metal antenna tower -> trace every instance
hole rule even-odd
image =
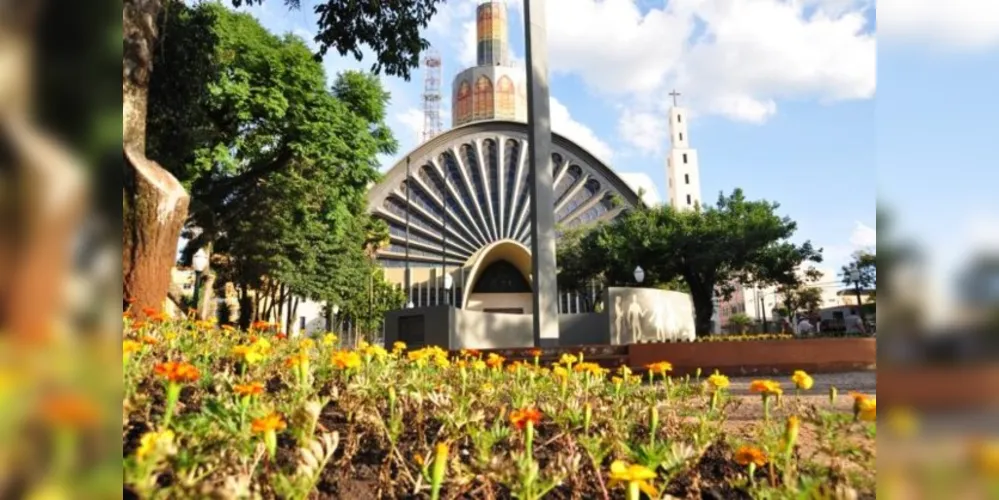
[[[440,114],[441,100],[441,55],[432,47],[424,56],[423,62],[425,77],[425,89],[422,97],[424,110],[424,122],[422,136],[422,141],[426,142],[442,132],[443,127]]]

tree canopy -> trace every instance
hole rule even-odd
[[[574,234],[559,248],[560,284],[569,288],[592,279],[611,285],[634,285],[633,271],[640,265],[645,272],[644,287],[663,287],[681,281],[686,285],[694,303],[697,331],[705,335],[710,329],[715,296],[729,297],[737,282],[794,286],[805,280],[799,269],[808,262],[822,262],[821,252],[808,242],[798,245],[789,241],[798,225],[789,218],[777,215],[778,204],[765,201],[749,201],[739,188],[730,195],[720,195],[715,206],[706,206],[703,210],[679,211],[669,206],[640,207],[608,224],[595,227],[584,234]]]
[[[157,53],[149,101],[148,136],[149,154],[182,182],[192,194],[191,212],[185,231],[188,256],[202,246],[212,245],[225,280],[258,290],[280,285],[285,294],[345,303],[361,292],[357,284],[366,282],[370,264],[365,254],[368,233],[381,233],[378,222],[365,215],[367,186],[379,179],[377,155],[395,153],[397,144],[385,122],[389,96],[375,75],[344,71],[328,88],[326,73],[302,40],[294,36],[273,36],[249,15],[236,13],[211,2],[194,6],[174,5],[162,28],[167,41]]]

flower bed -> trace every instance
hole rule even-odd
[[[743,424],[736,438],[727,419],[746,399],[728,394],[729,380],[722,374],[674,378],[669,359],[657,359],[641,376],[624,367],[612,373],[578,354],[565,353],[552,365],[536,361],[509,362],[498,355],[467,352],[452,354],[433,348],[410,351],[400,344],[390,352],[376,345],[343,351],[332,334],[319,339],[279,339],[261,326],[250,332],[217,329],[205,324],[157,321],[135,328],[126,317],[123,350],[125,392],[123,408],[124,496],[304,498],[314,492],[333,498],[637,498],[646,495],[687,498],[826,497],[836,492],[875,497],[875,399],[857,395],[853,414],[836,411],[829,405],[806,405],[783,391],[796,385],[807,391],[812,379],[803,373],[782,382],[762,379],[752,386],[764,403],[756,421]]]

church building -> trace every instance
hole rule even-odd
[[[388,280],[404,287],[408,282],[410,302],[414,308],[445,304],[467,310],[514,314],[532,314],[530,235],[526,69],[511,64],[508,52],[508,18],[504,2],[482,2],[477,9],[477,65],[458,72],[452,87],[452,128],[415,148],[389,169],[382,180],[369,193],[369,211],[389,224],[391,241],[377,256]],[[553,132],[551,166],[554,176],[554,211],[559,230],[610,221],[641,203],[637,186],[623,180],[648,179],[644,174],[618,175],[612,168],[570,139]],[[668,160],[669,189],[672,203],[692,208],[700,203],[696,150],[690,149],[685,112],[675,106],[670,112],[673,147]],[[559,309],[572,313],[573,301],[566,297]]]

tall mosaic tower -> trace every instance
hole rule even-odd
[[[454,127],[478,121],[499,120],[527,121],[526,78],[526,69],[512,65],[509,56],[508,17],[505,3],[500,1],[484,1],[477,6],[477,66],[460,71],[453,82],[452,123]]]

